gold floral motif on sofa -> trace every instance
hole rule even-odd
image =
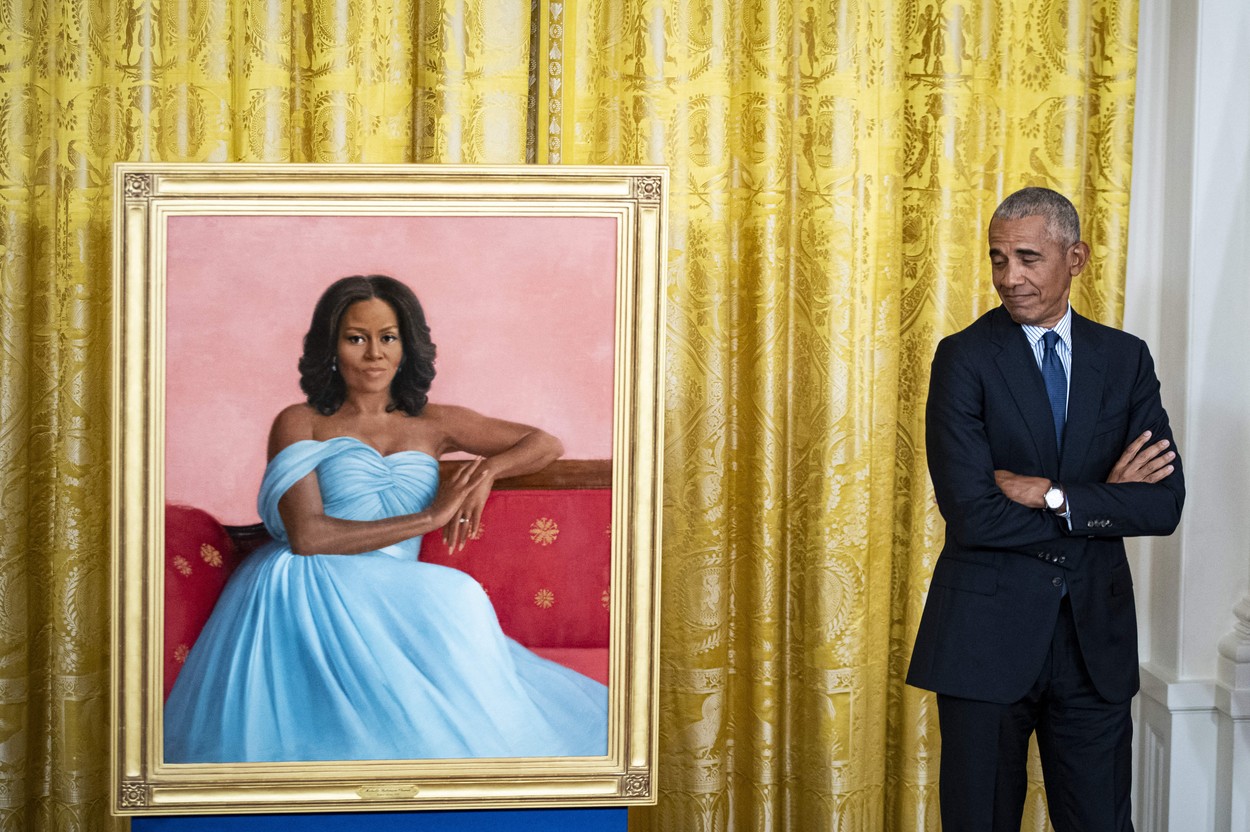
[[[535,520],[529,530],[530,535],[533,541],[542,546],[549,546],[555,541],[559,534],[559,528],[555,521],[547,517],[543,517]]]
[[[203,561],[213,568],[220,568],[223,564],[223,558],[219,550],[215,547],[208,543],[203,543],[200,548],[200,555]]]

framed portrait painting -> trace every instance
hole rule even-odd
[[[112,791],[114,812],[126,815],[627,805],[655,802],[663,333],[667,170],[649,167],[423,166],[120,164],[115,166]]]

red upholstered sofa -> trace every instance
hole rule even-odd
[[[476,578],[492,600],[504,632],[537,653],[607,683],[608,667],[611,491],[609,461],[560,460],[538,474],[499,482],[484,508],[481,533],[460,552],[449,552],[437,533],[424,537],[420,560],[458,568]],[[164,690],[166,696],[233,569],[253,550],[268,540],[262,526],[226,527],[202,509],[170,504],[166,505]]]

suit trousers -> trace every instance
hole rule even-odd
[[[939,792],[943,832],[1019,832],[1027,787],[1026,767],[1030,734],[1037,733],[1050,818],[1056,832],[1131,832],[1131,700],[1110,703],[1097,694],[1082,657],[1068,595],[1064,597],[1041,674],[1024,698],[1012,703],[1003,704],[937,695],[942,748]]]

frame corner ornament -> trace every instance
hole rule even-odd
[[[658,176],[645,175],[633,177],[633,197],[643,203],[657,203],[661,201],[663,189],[662,178]]]
[[[150,802],[149,785],[144,781],[130,780],[121,782],[120,791],[120,804],[122,808],[138,808],[147,807]]]
[[[147,199],[151,196],[152,186],[152,175],[144,173],[127,172],[124,177],[124,195],[127,200]]]
[[[651,790],[650,777],[649,773],[643,772],[628,773],[622,778],[621,785],[622,794],[627,797],[646,797],[650,795]]]

